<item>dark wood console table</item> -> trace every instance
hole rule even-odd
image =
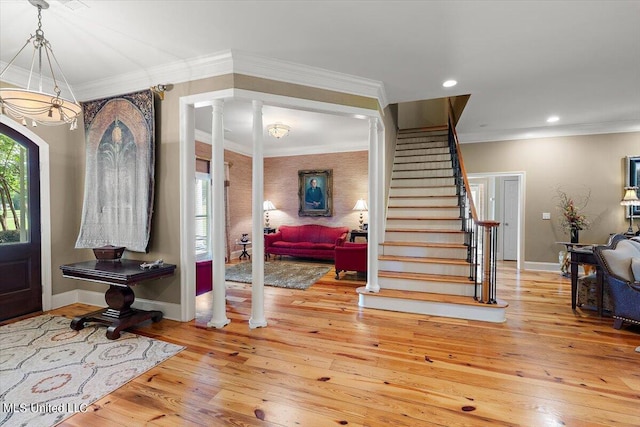
[[[570,268],[571,274],[571,287],[572,309],[575,310],[576,306],[577,296],[578,268],[580,264],[586,264],[596,266],[596,283],[597,311],[599,316],[603,316],[603,286],[604,278],[602,269],[598,264],[593,251],[593,246],[582,247],[578,246],[567,246],[570,254],[571,264]]]
[[[130,327],[150,319],[154,322],[160,321],[164,314],[160,311],[154,310],[150,311],[137,309],[131,306],[136,298],[131,287],[141,282],[173,275],[176,265],[166,264],[150,269],[143,269],[139,266],[145,261],[122,259],[118,261],[89,261],[70,264],[60,266],[64,277],[101,283],[111,285],[104,295],[108,307],[76,317],[72,321],[70,327],[75,330],[82,330],[87,322],[96,322],[108,325],[106,335],[108,339],[116,339],[120,337],[120,332]]]

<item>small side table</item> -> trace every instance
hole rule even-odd
[[[365,237],[365,238],[368,242],[368,231],[366,230],[351,230],[350,235],[350,242],[355,242],[355,238],[358,237]]]
[[[239,257],[240,260],[246,259],[250,260],[251,259],[251,255],[247,252],[247,246],[251,244],[251,241],[245,241],[247,242],[239,241],[238,244],[242,245],[243,248],[241,253]]]

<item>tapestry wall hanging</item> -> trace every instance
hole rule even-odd
[[[153,93],[149,90],[83,103],[85,130],[86,164],[84,198],[81,227],[75,248],[95,248],[107,245],[123,246],[132,251],[145,252],[148,246],[154,197],[155,127],[154,101]]]

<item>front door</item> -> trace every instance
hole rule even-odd
[[[39,157],[39,148],[35,143],[6,125],[0,124],[0,321],[26,314],[42,310],[41,252]]]

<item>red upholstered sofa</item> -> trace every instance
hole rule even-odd
[[[331,227],[315,224],[308,224],[304,225],[294,226],[281,225],[276,233],[265,235],[265,253],[269,255],[286,255],[296,257],[327,259],[333,260],[336,246],[342,246],[346,240],[349,229],[346,227]]]
[[[359,273],[367,273],[367,243],[355,243],[345,242],[344,246],[335,247],[335,263],[336,279],[340,280],[339,273],[342,271],[355,271]]]

